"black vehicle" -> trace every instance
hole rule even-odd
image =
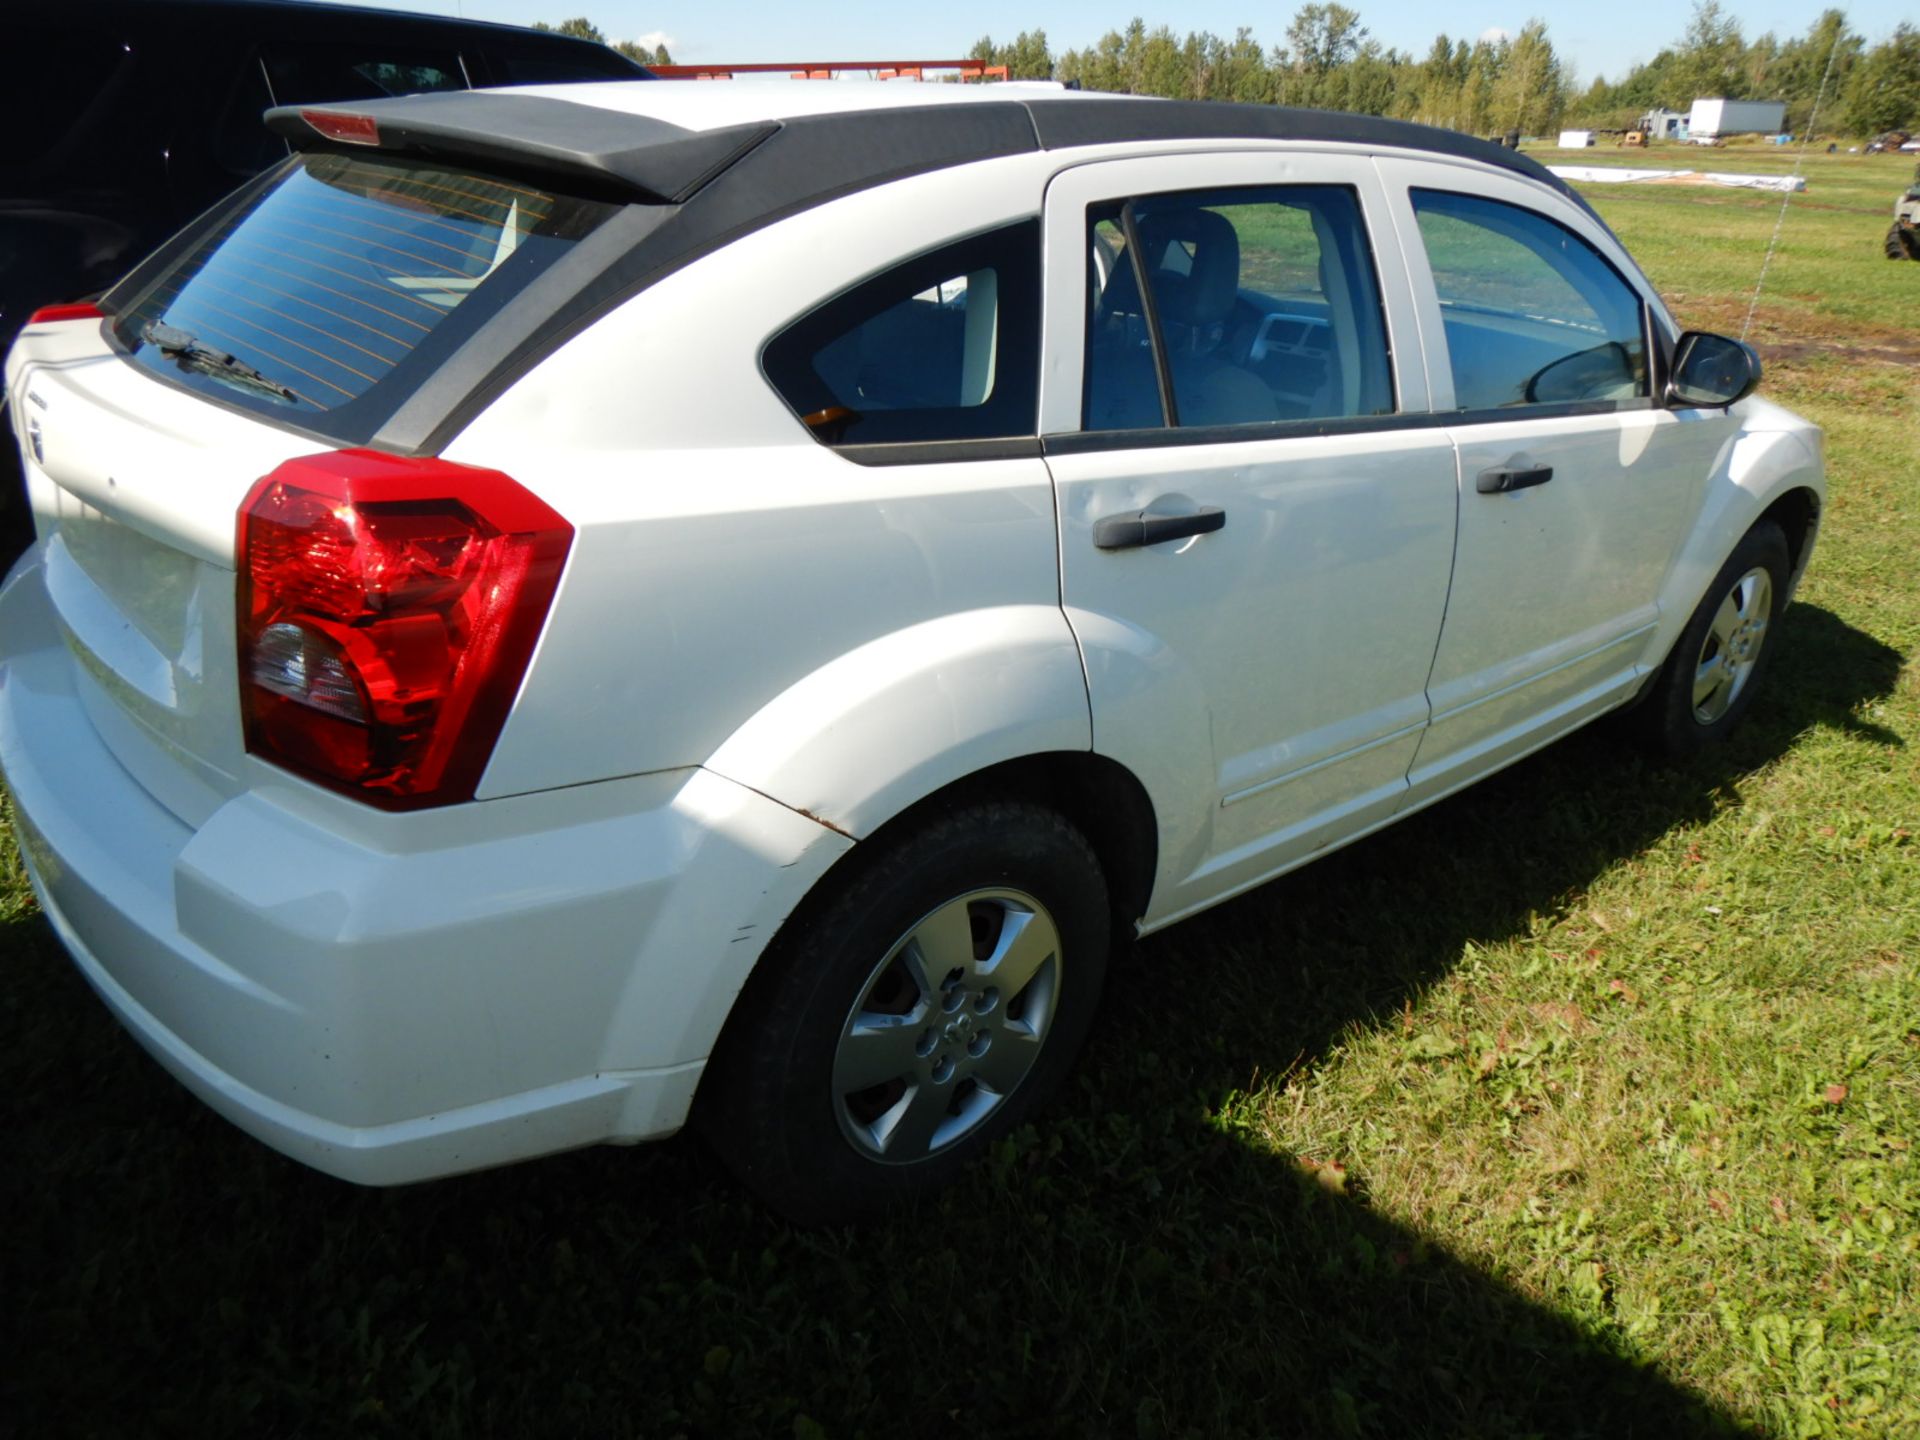
[[[295,0],[62,0],[7,17],[6,144],[0,151],[0,356],[34,309],[99,293],[214,200],[287,155],[286,143],[265,129],[260,116],[272,106],[490,86],[647,78],[649,73],[604,45],[511,26]],[[0,459],[0,499],[20,522],[18,458],[8,445]]]

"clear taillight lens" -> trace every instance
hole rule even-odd
[[[517,693],[549,610],[574,532],[568,522],[504,474],[434,459],[414,459],[355,450],[290,460],[257,484],[240,512],[237,548],[240,680],[248,749],[265,759],[386,808],[413,808],[471,799]]]

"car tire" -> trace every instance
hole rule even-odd
[[[1887,258],[1895,260],[1920,260],[1920,238],[1903,226],[1898,220],[1890,226],[1885,239],[1884,250]]]
[[[1056,1092],[1085,1042],[1099,1004],[1110,946],[1110,906],[1105,878],[1086,836],[1055,812],[1033,804],[977,804],[861,846],[782,931],[744,989],[709,1065],[695,1114],[702,1135],[733,1172],[771,1208],[804,1225],[867,1219],[941,1187]]]
[[[1738,725],[1754,701],[1774,650],[1775,633],[1790,574],[1790,557],[1785,537],[1778,525],[1766,520],[1747,532],[1723,565],[1674,646],[1644,702],[1634,712],[1644,739],[1658,752],[1678,758],[1724,738]]]

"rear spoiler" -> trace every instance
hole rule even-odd
[[[322,105],[276,107],[264,113],[266,126],[298,149],[342,145],[512,169],[617,191],[628,198],[654,204],[680,204],[781,128],[771,120],[699,132],[650,117],[539,96],[457,91],[396,98]]]

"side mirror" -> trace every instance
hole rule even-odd
[[[1705,332],[1686,332],[1678,342],[1666,396],[1669,407],[1728,407],[1755,390],[1762,376],[1762,364],[1756,352],[1744,342]]]

